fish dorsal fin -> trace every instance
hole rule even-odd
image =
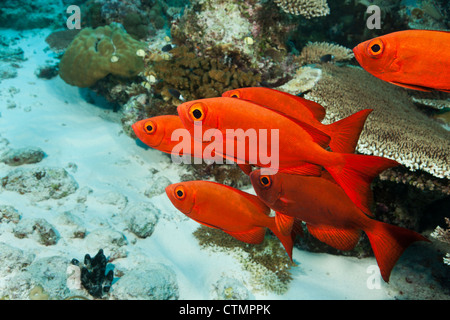
[[[230,235],[236,239],[243,242],[251,244],[261,244],[264,239],[266,229],[262,227],[256,227],[254,228],[244,232],[235,232],[224,230],[224,232]]]
[[[295,123],[308,133],[311,137],[313,141],[314,142],[318,144],[322,147],[324,148],[328,146],[330,142],[331,138],[330,136],[316,128],[304,122],[290,116],[282,112],[268,107],[263,105],[257,105],[259,106],[266,109],[276,113],[290,120]]]
[[[282,235],[286,236],[290,235],[293,227],[295,218],[291,216],[286,215],[280,212],[276,212],[275,217],[275,222],[278,229]]]
[[[324,107],[317,103],[313,101],[294,95],[282,91],[276,90],[277,91],[283,94],[291,97],[297,101],[301,106],[306,108],[316,120],[321,121],[323,120],[326,114],[326,111]],[[274,90],[276,89],[272,89],[270,90]]]
[[[360,238],[360,232],[355,229],[340,229],[328,226],[324,226],[318,227],[307,224],[308,231],[316,238],[321,241],[327,244],[336,249],[346,251],[351,250],[355,247],[358,242]]]
[[[248,176],[252,171],[252,165],[248,164],[238,164],[240,163],[237,164],[242,171]]]
[[[313,101],[309,100],[300,97],[296,97],[305,100],[304,102],[304,106],[308,108],[308,109],[319,122],[320,120],[320,122],[325,118],[326,112],[325,108],[319,104]]]
[[[304,164],[296,167],[286,168],[280,169],[279,172],[290,174],[294,174],[308,176],[321,176],[322,172],[322,167],[313,164],[307,163]]]

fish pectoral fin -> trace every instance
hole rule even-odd
[[[404,88],[415,90],[428,92],[434,90],[431,88],[421,86],[419,86],[408,84],[403,83],[399,82],[398,82],[393,81],[389,83],[391,83]]]
[[[255,228],[242,232],[233,232],[224,230],[224,232],[230,235],[236,239],[243,242],[251,244],[260,244],[264,240],[266,229],[262,227],[255,227]]]
[[[302,175],[307,176],[321,176],[322,172],[322,167],[312,164],[308,163],[305,163],[305,164],[295,167],[280,169],[279,172],[290,174]]]
[[[322,226],[318,227],[307,224],[308,231],[316,238],[321,241],[327,244],[336,249],[346,251],[351,250],[355,247],[358,242],[360,238],[360,231],[355,229],[342,229],[336,228],[329,226]]]
[[[282,235],[286,236],[290,235],[294,224],[295,218],[291,216],[286,215],[280,212],[276,212],[275,216],[275,220],[277,228],[280,232]]]

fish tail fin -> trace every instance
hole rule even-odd
[[[388,282],[392,270],[398,260],[405,250],[413,243],[417,241],[425,241],[430,242],[427,238],[416,232],[400,227],[374,220],[373,223],[369,230],[364,230],[368,236],[370,242],[378,265],[381,273],[381,275],[385,282]]]
[[[334,179],[343,189],[349,197],[355,204],[359,208],[368,215],[372,215],[370,208],[372,201],[372,192],[370,188],[373,179],[386,169],[399,165],[399,163],[393,160],[376,156],[353,154],[336,154],[336,156],[342,156],[343,158],[338,165],[326,166],[325,169],[331,174]]]
[[[358,112],[343,119],[333,123],[326,126],[326,133],[331,136],[331,140],[329,144],[332,151],[342,153],[354,153],[361,133],[367,118],[374,109],[366,109]]]

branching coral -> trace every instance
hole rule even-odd
[[[448,244],[450,244],[450,219],[446,218],[445,220],[447,225],[447,229],[443,229],[442,227],[438,226],[431,235],[432,237],[437,239]],[[445,264],[450,265],[450,253],[445,254],[447,255],[443,259]]]
[[[118,25],[112,25],[94,29],[90,28],[86,28],[79,32],[66,51],[60,62],[60,75],[63,80],[69,84],[81,87],[89,87],[95,84],[99,80],[110,74],[128,78],[135,76],[144,68],[143,56],[145,55],[145,45],[142,43],[133,39]]]
[[[277,5],[282,8],[285,12],[290,13],[296,15],[301,15],[308,19],[315,17],[325,16],[330,13],[330,9],[326,0],[274,0]]]
[[[184,46],[175,48],[171,51],[172,57],[170,60],[157,62],[153,67],[157,78],[162,80],[155,87],[157,93],[160,93],[167,101],[171,100],[174,105],[178,105],[181,102],[171,94],[169,89],[175,89],[179,91],[186,100],[192,100],[204,98],[220,96],[225,91],[240,87],[257,86],[260,80],[260,74],[250,70],[244,70],[237,65],[233,60],[232,56],[228,56],[228,62],[226,58],[213,58],[206,56],[199,56]]]
[[[322,104],[327,110],[327,116],[325,121],[334,122],[362,109],[374,109],[367,121],[356,150],[362,153],[383,156],[396,160],[411,170],[419,169],[429,173],[439,178],[450,178],[450,146],[448,142],[450,138],[450,133],[418,110],[411,100],[406,91],[401,88],[397,88],[374,77],[359,68],[351,67],[337,67],[333,65],[325,64],[323,68],[322,78],[314,88],[305,97]]]

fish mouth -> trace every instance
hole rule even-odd
[[[179,208],[176,204],[176,200],[172,200],[174,196],[174,191],[177,185],[178,184],[170,184],[172,185],[168,185],[165,189],[166,194],[174,206],[181,212],[186,215],[190,215],[193,210],[194,206],[194,204],[191,205],[188,210],[184,209],[183,210]],[[193,196],[193,201],[195,204],[195,193]]]
[[[145,139],[145,134],[144,134],[139,130],[139,126],[140,126],[142,122],[140,121],[132,124],[132,126],[131,126],[135,134],[140,141],[146,145],[152,148],[155,148],[160,146],[162,142],[162,137],[161,140],[159,142],[155,143],[151,143]]]

